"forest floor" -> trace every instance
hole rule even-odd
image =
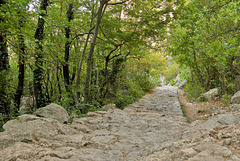
[[[0,133],[0,161],[7,161],[11,160],[24,161],[61,161],[65,160],[70,161],[176,161],[240,161],[240,112],[221,114],[202,119],[196,119],[200,116],[199,109],[194,106],[187,106],[186,113],[192,123],[189,123],[186,117],[184,117],[178,97],[182,93],[175,87],[165,86],[163,87],[157,87],[138,101],[127,106],[124,110],[116,109],[111,109],[104,111],[89,112],[86,117],[73,119],[71,124],[63,124],[55,120],[31,115],[22,115],[17,119],[9,121],[4,125],[5,131]],[[203,113],[205,106],[201,106],[200,113]],[[185,97],[179,99],[188,103]]]

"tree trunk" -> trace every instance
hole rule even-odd
[[[94,4],[93,2],[92,11],[92,17],[90,25],[90,28],[88,32],[87,38],[85,42],[84,48],[82,52],[81,57],[78,68],[77,72],[75,89],[74,93],[75,105],[77,107],[79,106],[79,102],[80,92],[79,94],[78,89],[80,82],[80,78],[82,65],[84,54],[85,56],[85,53],[89,40],[91,32],[94,28],[92,28],[92,24],[94,16]]]
[[[193,50],[194,62],[196,70],[197,71],[196,74],[198,76],[201,86],[204,87],[204,83],[203,78],[201,74],[201,71],[199,69],[197,60],[195,50],[194,48]]]
[[[104,9],[103,9],[105,5],[107,5],[108,0],[103,0],[101,1],[100,2],[100,6],[98,10],[96,23],[94,32],[93,37],[91,41],[91,44],[90,49],[88,54],[87,65],[86,77],[85,81],[84,96],[84,103],[88,103],[89,101],[89,90],[90,82],[91,70],[92,58],[94,50],[97,37],[102,16],[103,16]]]
[[[108,70],[108,66],[110,59],[111,52],[110,55],[109,53],[105,59],[105,68],[103,74],[104,78],[105,77],[102,84],[101,85],[100,92],[101,94],[100,99],[103,100],[105,96],[105,92],[106,94],[108,90],[108,86],[109,78],[108,80],[109,75]],[[105,91],[104,89],[105,87]]]
[[[193,48],[192,46],[193,52],[192,51],[193,55],[194,61],[194,66],[193,66],[196,70],[195,74],[196,74],[200,82],[201,87],[204,87],[204,82],[203,77],[200,70],[198,65],[196,53],[195,48],[195,44],[196,43],[192,42]],[[192,31],[191,35],[193,38],[195,29],[195,25],[193,22],[192,24]]]
[[[67,39],[67,40],[65,44],[65,54],[64,61],[65,61],[63,65],[63,71],[64,81],[66,89],[67,92],[70,93],[69,85],[70,85],[69,68],[69,57],[70,45],[71,43],[69,39],[70,38],[70,34],[71,30],[70,31],[70,26],[68,25],[65,29],[65,35]],[[68,21],[69,24],[73,18],[73,6],[72,2],[69,6],[67,13]]]
[[[47,14],[41,13],[39,18],[38,19],[38,23],[37,28],[35,33],[36,45],[35,62],[35,66],[33,70],[34,76],[34,92],[36,100],[36,104],[37,108],[39,108],[45,106],[45,98],[43,94],[42,88],[43,66],[43,59],[42,44],[44,33],[43,34],[44,29],[44,25],[45,21],[43,17]],[[40,10],[46,11],[48,4],[48,0],[43,0],[41,1]]]
[[[58,72],[60,69],[58,65],[58,62],[57,64],[57,68],[56,71],[57,69],[56,77],[58,86],[58,90],[59,94],[60,94],[59,99],[61,99],[62,89],[61,88],[59,76],[59,72]],[[61,72],[60,71],[60,73],[61,73]]]
[[[8,115],[10,112],[9,101],[7,91],[7,78],[9,66],[9,61],[7,48],[6,37],[5,30],[1,25],[0,43],[0,79],[0,113]],[[4,0],[0,0],[0,7],[1,9],[2,5],[6,3]],[[2,17],[0,17],[0,21],[1,23],[5,21]]]
[[[24,82],[25,65],[25,48],[24,39],[22,34],[19,34],[18,40],[19,44],[18,47],[19,45],[19,58],[18,63],[19,67],[18,80],[18,85],[15,96],[15,102],[17,110],[17,111],[15,111],[16,113],[19,110],[21,101],[21,97],[23,92]],[[20,15],[19,17],[20,17],[19,24],[20,30],[23,27],[24,19],[25,18]]]

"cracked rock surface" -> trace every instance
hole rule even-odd
[[[22,115],[18,119],[7,122],[4,126],[5,131],[0,134],[0,161],[12,160],[23,161],[59,161],[63,160],[76,161],[156,161],[170,161],[174,160],[179,161],[183,161],[187,160],[192,161],[240,161],[240,132],[239,113],[235,115],[218,115],[208,119],[207,121],[199,120],[189,124],[183,114],[177,96],[177,87],[164,86],[155,88],[153,92],[144,96],[143,98],[127,107],[123,110],[115,109],[111,109],[104,111],[89,112],[88,117],[80,118],[74,118],[72,124],[62,124],[55,120],[31,115]]]

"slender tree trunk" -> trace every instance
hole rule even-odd
[[[87,46],[90,36],[90,32],[91,32],[89,29],[89,33],[88,33],[86,41],[84,47],[83,51],[81,55],[81,57],[78,68],[77,72],[77,76],[75,89],[74,93],[75,105],[76,107],[79,106],[79,99],[80,95],[78,91],[78,89],[80,82],[80,78],[82,65],[83,59]]]
[[[108,70],[108,66],[110,59],[111,52],[110,55],[109,53],[105,59],[105,67],[103,75],[105,76],[105,80],[103,80],[103,84],[102,82],[100,90],[101,95],[101,99],[103,100],[105,96],[106,91],[108,91],[108,84],[109,80],[108,79],[109,75]],[[105,91],[104,89],[105,87]]]
[[[7,89],[7,79],[9,67],[9,61],[7,47],[5,30],[1,25],[0,43],[0,81],[0,113],[5,114],[10,114],[10,109],[8,96]],[[0,7],[1,9],[2,5],[6,3],[4,0],[0,0]],[[0,17],[0,21],[1,23],[5,22],[4,18]]]
[[[92,11],[92,17],[90,25],[90,28],[88,32],[87,38],[85,42],[84,48],[81,55],[80,61],[78,66],[76,82],[74,94],[75,104],[76,108],[77,107],[79,106],[79,102],[80,92],[79,94],[78,89],[80,82],[80,78],[82,65],[84,54],[85,56],[85,53],[89,40],[91,32],[94,28],[92,28],[92,24],[94,16],[94,4],[93,2]]]
[[[192,42],[193,48],[192,46],[193,51],[192,54],[193,52],[194,63],[194,67],[196,70],[196,72],[195,72],[199,80],[202,87],[204,87],[203,75],[202,77],[201,72],[199,69],[197,59],[195,48],[195,46],[194,42]],[[191,36],[194,36],[195,26],[194,22],[193,24],[192,22],[192,31]]]
[[[204,83],[203,78],[201,74],[201,71],[199,69],[197,60],[195,50],[193,49],[194,62],[195,66],[195,67],[197,71],[196,73],[199,79],[201,86],[204,87]]]
[[[48,102],[50,101],[51,95],[50,97],[50,92],[48,91],[51,91],[51,87],[49,87],[49,85],[50,79],[49,81],[50,77],[50,75],[49,68],[46,72],[45,76],[47,77],[43,80],[45,87],[46,91],[45,89],[45,101]]]
[[[43,59],[42,44],[44,33],[43,34],[44,29],[44,25],[45,21],[43,17],[47,14],[45,14],[41,13],[39,18],[38,19],[38,23],[37,28],[35,33],[36,45],[35,62],[35,66],[33,70],[34,76],[34,92],[36,100],[36,104],[37,108],[39,108],[45,106],[46,101],[45,100],[42,89],[43,69]],[[43,0],[41,1],[40,10],[46,12],[48,4],[48,0]]]
[[[60,96],[59,100],[61,97],[62,91],[60,83],[59,74],[59,72],[58,72],[60,68],[59,67],[57,63],[57,71],[56,75],[58,87],[59,92]]]
[[[108,65],[111,59],[114,59],[112,58],[117,57],[121,55],[121,51],[120,54],[116,55],[111,58],[110,57],[113,52],[117,51],[120,46],[120,48],[121,50],[121,46],[124,44],[120,44],[114,47],[116,48],[114,49],[106,56],[105,61],[105,68],[104,72],[105,80],[103,84],[102,83],[100,91],[101,93],[101,99],[105,98],[105,97],[107,94],[109,87],[109,78]],[[104,88],[106,86],[105,90],[104,92]]]
[[[94,32],[93,37],[91,41],[91,44],[90,49],[88,54],[87,65],[86,77],[85,81],[84,96],[84,103],[88,103],[89,101],[89,88],[90,84],[91,70],[92,58],[94,50],[97,37],[102,16],[103,16],[104,10],[104,5],[105,7],[106,8],[105,4],[106,5],[107,5],[108,0],[104,0],[100,1],[100,7],[98,9],[97,18]]]
[[[69,39],[70,38],[70,34],[71,30],[69,25],[65,28],[65,35],[67,39],[66,43],[65,44],[65,55],[64,59],[65,61],[63,65],[63,71],[64,81],[66,89],[66,91],[70,93],[69,85],[70,85],[69,68],[69,57],[70,45],[71,43]],[[69,24],[73,19],[73,6],[72,2],[69,6],[67,13],[68,21]]]
[[[76,76],[76,71],[77,69],[75,65],[72,70],[73,72],[70,82],[71,86],[72,84],[72,83],[74,80]]]
[[[14,112],[18,112],[18,111],[20,107],[21,97],[23,93],[24,82],[25,66],[25,46],[24,39],[22,34],[20,34],[18,38],[19,43],[18,47],[19,45],[19,58],[18,63],[19,67],[18,80],[18,85],[15,96],[15,102],[17,110],[17,111]],[[19,25],[20,29],[23,27],[24,19],[25,18],[20,15]]]

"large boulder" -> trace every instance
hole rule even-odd
[[[54,119],[60,122],[61,123],[67,123],[70,117],[69,116],[67,112],[63,107],[58,105],[54,103],[50,103],[52,104],[45,106],[47,107],[43,107],[39,109],[34,113],[36,116],[48,118]]]
[[[24,142],[33,142],[40,139],[41,138],[50,138],[55,136],[59,134],[63,135],[66,134],[75,134],[76,132],[77,131],[72,128],[71,128],[66,125],[61,123],[54,119],[38,117],[34,115],[30,115],[26,114],[20,116],[16,119],[11,120],[4,124],[3,126],[4,132],[0,133],[0,150],[4,149],[4,148],[8,147],[14,143],[19,141]]]
[[[29,144],[24,142],[16,142],[11,145],[3,150],[0,151],[0,157],[1,155],[0,161],[11,161],[16,160],[14,161],[20,160],[18,161],[23,160],[27,161],[32,160],[36,160],[36,158],[31,158],[40,152],[41,149],[43,151],[44,149],[38,146],[33,144]]]
[[[221,115],[218,115],[208,119],[208,120],[199,126],[200,129],[217,129],[221,128],[234,124],[236,120],[236,117],[234,116],[228,116],[223,114],[219,114]]]
[[[39,117],[34,115],[24,114],[15,119],[9,121],[3,125],[4,132],[10,133],[13,135],[20,136],[20,135],[24,136],[24,134],[30,135],[35,134],[33,135],[44,136],[54,136],[57,134],[59,134],[72,133],[66,125],[60,123],[56,120],[49,118],[45,118]]]
[[[215,89],[212,89],[207,92],[203,94],[203,97],[207,99],[207,100],[211,100],[211,99],[219,94],[219,89],[217,88],[213,88]]]
[[[234,104],[240,104],[240,91],[236,92],[238,93],[235,93],[231,99],[231,103]]]

